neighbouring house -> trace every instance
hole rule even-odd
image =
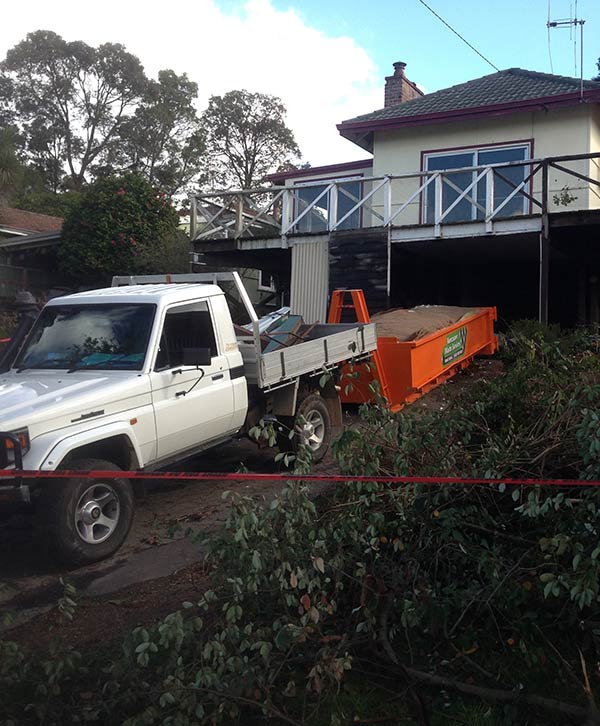
[[[498,306],[500,318],[530,317],[572,324],[600,321],[600,83],[512,68],[425,95],[405,75],[405,63],[395,63],[393,75],[386,78],[383,108],[339,123],[339,134],[372,155],[363,161],[271,175],[272,188],[200,195],[192,199],[192,242],[195,252],[241,264],[289,271],[291,305],[309,320],[324,319],[331,289],[363,287],[371,310],[427,303]],[[205,205],[218,203],[220,210],[197,221]]]
[[[40,297],[44,297],[48,290],[56,284],[56,255],[63,223],[63,218],[0,206],[0,300],[12,301],[19,290],[28,290]]]

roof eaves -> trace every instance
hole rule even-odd
[[[346,162],[302,169],[288,171],[278,173],[276,172],[265,177],[267,181],[275,181],[307,176],[341,172],[364,168],[373,165],[373,158],[350,162]]]
[[[0,248],[7,250],[18,250],[33,249],[40,247],[55,246],[60,242],[61,232],[41,232],[18,236],[2,240],[0,240]]]
[[[0,234],[8,234],[17,237],[29,235],[29,231],[8,226],[4,226],[0,225]]]
[[[600,102],[600,89],[591,89],[584,92],[583,100],[579,92],[535,98],[504,103],[455,109],[447,111],[429,113],[410,116],[400,116],[389,118],[356,121],[348,120],[337,125],[338,131],[345,137],[344,130],[349,132],[356,131],[381,130],[409,126],[418,126],[428,124],[465,120],[489,116],[504,115],[521,111],[542,110],[549,107],[573,106],[588,102]]]

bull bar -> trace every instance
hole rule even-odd
[[[30,497],[30,489],[28,485],[23,484],[22,477],[16,476],[13,478],[3,478],[0,482],[0,503],[16,501],[29,504],[31,500]],[[11,442],[14,455],[14,460],[12,463],[17,471],[23,470],[23,455],[21,442],[17,436],[10,432],[0,432],[0,468],[7,469],[9,464],[8,449],[7,442]]]

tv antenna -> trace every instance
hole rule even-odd
[[[581,98],[583,99],[584,88],[583,81],[583,33],[585,20],[577,18],[577,0],[575,0],[574,7],[574,14],[572,17],[554,20],[550,20],[550,0],[548,1],[548,19],[547,23],[548,33],[548,42],[550,42],[550,30],[558,28],[569,28],[570,32],[570,36],[573,41],[574,55],[575,75],[577,75],[577,26],[579,26],[580,36],[580,90]]]

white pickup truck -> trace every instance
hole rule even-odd
[[[262,353],[261,325],[237,273],[129,277],[114,279],[112,287],[55,298],[44,307],[7,371],[0,374],[0,467],[41,471],[70,470],[157,470],[247,431],[266,415],[299,432],[296,440],[310,447],[315,461],[327,452],[333,430],[341,426],[341,408],[333,376],[323,388],[318,384],[324,370],[335,372],[341,362],[366,356],[377,347],[374,324],[313,325],[307,340]],[[68,564],[75,565],[103,559],[117,550],[125,539],[133,520],[134,498],[131,483],[126,477],[101,479],[0,479],[0,500],[20,500],[37,512],[53,550]],[[250,318],[248,334],[237,335],[223,289],[216,283],[229,281],[234,283]]]

